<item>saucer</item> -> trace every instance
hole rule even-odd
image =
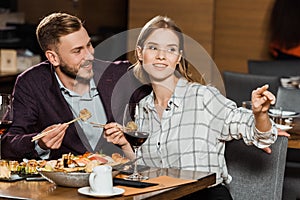
[[[283,115],[280,117],[285,118],[291,118],[298,117],[299,115],[299,113],[292,111],[282,111],[281,115]],[[269,115],[272,117],[276,117],[276,113],[275,113],[274,109],[270,109],[269,111]]]
[[[291,129],[294,127],[286,125],[276,124],[276,127],[281,130],[284,131],[286,131]]]
[[[282,117],[285,118],[291,117],[295,117],[299,115],[299,113],[291,111],[282,111]]]
[[[87,187],[83,187],[78,189],[78,193],[85,195],[96,197],[109,197],[123,194],[125,191],[124,189],[116,187],[113,187],[113,193],[111,194],[102,194],[91,192],[90,188],[88,185]]]

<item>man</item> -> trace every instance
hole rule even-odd
[[[74,122],[68,125],[67,122],[79,116],[80,110],[86,108],[92,113],[91,122],[104,123],[120,120],[128,93],[138,87],[138,82],[134,81],[131,73],[126,73],[129,63],[125,62],[112,63],[101,61],[95,63],[94,50],[89,36],[80,19],[74,16],[64,13],[53,13],[43,19],[38,26],[36,32],[39,43],[47,58],[47,61],[41,63],[27,70],[18,77],[15,86],[13,94],[14,98],[13,103],[13,123],[7,134],[2,137],[2,157],[5,159],[21,160],[22,158],[35,159],[58,159],[64,153],[82,154],[86,152],[97,152],[109,154],[116,152],[121,152],[119,148],[111,143],[108,143],[103,136],[101,129],[93,127],[90,123],[81,121]],[[126,84],[126,89],[119,89],[116,98],[120,102],[115,111],[112,110],[112,95],[116,84],[121,77],[131,81]],[[46,131],[50,131],[47,135],[35,141],[31,141],[33,136]],[[137,99],[141,98],[144,94],[137,94]]]

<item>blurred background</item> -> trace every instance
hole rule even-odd
[[[35,28],[43,16],[53,12],[61,11],[76,15],[85,21],[85,25],[90,34],[95,45],[112,35],[131,28],[141,28],[148,20],[156,15],[165,15],[171,17],[182,28],[184,33],[194,39],[202,45],[214,60],[220,71],[227,70],[241,72],[247,72],[247,60],[252,59],[265,60],[272,59],[268,49],[270,39],[269,26],[269,22],[272,8],[275,0],[245,0],[241,1],[235,0],[174,0],[170,1],[164,0],[153,0],[149,1],[143,0],[53,0],[41,0],[37,1],[33,0],[0,0],[0,12],[1,10],[0,19],[1,24],[0,31],[0,48],[27,49],[36,54],[42,54],[36,42],[35,35]]]

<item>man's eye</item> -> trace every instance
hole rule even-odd
[[[81,50],[80,49],[76,49],[72,51],[75,53],[80,53]]]

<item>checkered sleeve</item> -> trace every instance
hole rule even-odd
[[[258,132],[255,128],[255,124],[254,117],[251,111],[244,108],[237,108],[236,104],[232,101],[223,96],[216,88],[212,87],[208,87],[204,95],[204,104],[209,113],[211,118],[210,123],[210,127],[212,127],[214,133],[219,140],[223,140],[228,141],[234,139],[243,139],[247,145],[254,145],[260,148],[266,147],[272,144],[276,140],[277,132],[277,128],[273,125],[271,130],[267,132],[262,133]]]

